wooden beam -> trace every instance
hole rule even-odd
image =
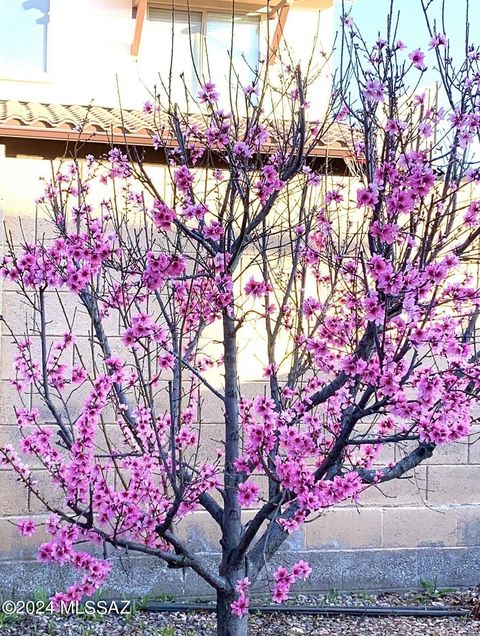
[[[287,5],[291,4],[291,0],[281,0],[281,2],[280,2],[274,6],[273,7],[271,6],[267,14],[266,14],[269,20],[276,19],[281,8]]]
[[[139,0],[137,9],[135,27],[134,36],[131,47],[131,56],[138,56],[141,38],[147,7],[147,0]]]
[[[268,60],[268,64],[269,66],[274,64],[276,60],[278,53],[279,47],[284,34],[284,30],[287,18],[290,8],[290,1],[285,3],[280,6],[278,20],[275,30],[270,48],[270,52]]]

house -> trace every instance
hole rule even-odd
[[[308,61],[315,50],[328,52],[333,47],[333,0],[300,0],[271,3],[267,0],[246,0],[242,2],[201,0],[153,2],[145,0],[83,0],[73,4],[55,0],[12,0],[0,6],[0,151],[7,157],[31,157],[51,159],[69,154],[74,144],[83,143],[83,153],[101,154],[112,143],[119,145],[130,144],[142,148],[147,161],[158,163],[165,159],[152,149],[153,119],[142,111],[142,105],[158,93],[163,98],[168,89],[173,100],[185,108],[185,93],[189,93],[188,112],[197,111],[199,82],[214,76],[224,100],[228,101],[229,50],[232,38],[232,10],[234,17],[232,65],[243,84],[248,84],[260,62],[278,74],[279,52],[286,42],[296,61]],[[321,141],[317,152],[337,162],[334,172],[345,172],[344,160],[348,152],[342,134]],[[330,77],[326,67],[310,88],[319,115],[328,100]],[[3,190],[0,195],[5,201],[8,195]],[[75,36],[88,33],[88,38]]]
[[[169,91],[165,78],[171,76],[171,94],[180,104],[189,92],[188,106],[193,112],[200,79],[214,75],[222,94],[228,92],[229,47],[232,35],[232,0],[204,0],[152,2],[145,0],[9,0],[0,4],[0,201],[6,228],[14,242],[41,234],[47,226],[34,202],[39,192],[38,176],[50,177],[50,160],[69,155],[75,146],[85,155],[103,153],[112,144],[140,147],[161,180],[164,158],[152,148],[152,120],[141,108],[154,91]],[[435,456],[434,463],[420,466],[413,478],[368,491],[360,516],[353,506],[341,506],[325,518],[310,524],[287,545],[287,549],[299,551],[320,568],[325,589],[362,589],[414,587],[423,579],[438,579],[439,584],[477,584],[476,568],[468,564],[480,559],[480,494],[473,484],[480,476],[480,448],[467,444],[458,444]],[[275,73],[281,54],[306,62],[312,57],[312,40],[319,34],[314,51],[330,52],[334,35],[334,0],[294,0],[288,1],[243,0],[235,3],[232,57],[242,81],[248,83],[253,68],[261,59]],[[40,511],[4,469],[0,469],[0,593],[30,594],[41,586],[55,585],[55,573],[46,574],[45,565],[34,564],[34,543],[19,536],[11,521]],[[148,566],[128,569],[124,559],[109,582],[112,594],[145,594],[156,590],[194,592],[197,580],[179,578]],[[15,395],[8,382],[11,364],[8,334],[1,335],[0,434],[1,443],[18,441],[18,433],[10,411]],[[345,173],[346,143],[340,134],[319,143],[318,155],[329,159],[336,173]],[[311,85],[312,117],[324,109],[330,88],[328,68]],[[2,313],[22,327],[23,311],[7,282],[2,290]],[[199,535],[207,552],[217,539],[204,519],[198,515],[190,531]],[[214,433],[219,414],[206,408],[206,422]],[[246,390],[252,393],[261,391],[260,383],[252,379]],[[394,459],[387,452],[382,462]]]
[[[287,42],[295,60],[307,62],[315,51],[331,51],[334,35],[333,0],[304,0],[272,2],[265,0],[248,0],[234,3],[230,0],[210,1],[206,0],[151,2],[144,0],[83,0],[73,4],[55,0],[13,0],[0,6],[0,95],[2,100],[15,100],[22,103],[44,104],[53,110],[58,105],[90,106],[139,110],[155,91],[162,94],[170,87],[172,99],[181,105],[187,91],[190,95],[189,111],[195,110],[199,81],[214,78],[221,93],[227,94],[230,62],[228,51],[232,47],[232,64],[242,83],[247,84],[261,60],[275,72],[279,49]],[[324,106],[329,84],[328,73],[324,73],[312,88],[312,99]],[[51,113],[33,108],[30,125],[40,111],[48,128],[57,127],[65,113]],[[4,128],[11,113],[4,111],[0,123]],[[82,111],[72,117],[82,122]],[[232,7],[234,7],[234,28],[232,33]],[[101,118],[100,128],[107,124]],[[321,35],[314,44],[317,33]]]

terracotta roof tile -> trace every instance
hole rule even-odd
[[[83,141],[125,143],[148,146],[152,145],[151,137],[159,127],[158,115],[148,114],[140,110],[112,108],[96,106],[68,105],[10,100],[0,100],[0,137],[9,137],[62,140],[73,141],[81,137]],[[341,158],[348,157],[351,135],[347,128],[334,123],[317,144],[315,154]],[[191,115],[188,122],[201,124],[205,121],[202,115]]]

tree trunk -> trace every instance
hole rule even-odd
[[[236,582],[246,576],[244,560],[239,563],[235,553],[242,535],[241,510],[238,500],[237,490],[239,481],[239,476],[235,463],[240,453],[239,436],[238,388],[236,334],[234,318],[225,311],[223,317],[224,346],[225,388],[225,461],[224,484],[224,506],[222,522],[222,561],[218,572],[228,581],[229,591],[217,593],[217,636],[247,636],[247,617],[239,618],[232,613],[230,606],[237,596],[234,590]]]
[[[232,613],[230,605],[235,599],[235,592],[229,593],[225,593],[217,592],[217,610],[216,614],[217,618],[217,636],[247,636],[248,630],[248,614],[241,618],[238,617]]]

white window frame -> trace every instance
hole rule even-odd
[[[180,6],[174,10],[180,13],[189,13],[193,15],[197,14],[201,16],[200,48],[199,55],[199,67],[197,71],[201,80],[206,79],[210,79],[207,66],[208,39],[207,41],[208,18],[208,14],[219,15],[232,16],[231,12],[227,11],[221,7],[218,9],[211,7],[207,8],[194,6],[189,8],[186,6]],[[262,24],[264,20],[264,16],[260,14],[254,15],[250,15],[243,12],[237,12],[233,15],[237,17],[246,17],[258,19],[258,64],[262,58]],[[172,6],[167,5],[159,2],[147,2],[146,21],[155,22],[155,19],[150,18],[150,9],[154,9],[166,11],[173,15]]]

